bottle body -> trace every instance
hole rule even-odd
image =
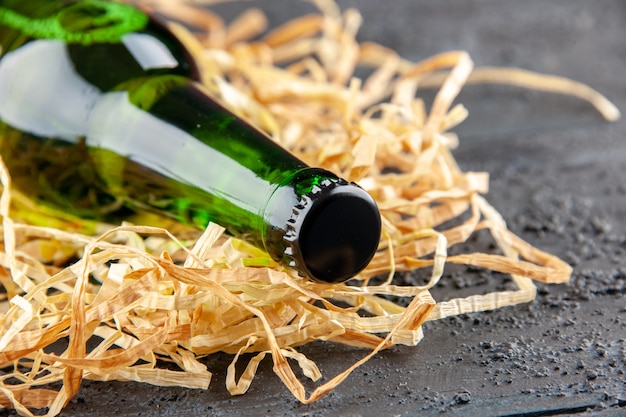
[[[322,211],[310,209],[317,195],[333,195],[334,211],[351,210],[336,196],[358,194],[357,200],[373,200],[355,185],[347,184],[329,172],[308,166],[213,100],[197,81],[197,72],[184,47],[164,29],[141,12],[128,6],[93,0],[74,1],[40,0],[26,2],[0,0],[0,152],[18,187],[41,200],[82,216],[109,219],[124,215],[126,210],[147,209],[158,211],[184,223],[204,227],[211,221],[221,224],[231,233],[267,250],[272,257],[299,270],[303,274],[322,281],[344,280],[365,266],[362,255],[353,261],[338,258],[320,263],[316,273],[301,258],[300,231],[305,213]],[[344,236],[345,244],[376,245],[380,234],[380,220],[376,212],[362,218],[372,229],[371,236]],[[316,232],[329,219],[313,221]],[[335,190],[343,187],[348,194]]]

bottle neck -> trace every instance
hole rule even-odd
[[[148,197],[141,188],[128,193],[128,199],[140,194],[142,200],[170,202],[176,206],[167,209],[180,212],[183,221],[203,227],[210,221],[220,222],[233,235],[245,234],[248,239],[260,244],[268,221],[279,221],[265,213],[270,197],[286,186],[295,175],[307,167],[304,163],[283,149],[262,133],[234,115],[206,94],[198,84],[179,77],[154,77],[146,80],[137,80],[120,92],[111,93],[95,107],[92,113],[92,130],[87,137],[87,145],[96,157],[104,149],[122,157],[125,162],[122,175],[105,174],[107,178],[133,177],[123,188],[127,189],[130,183],[153,184]],[[159,91],[159,98],[155,100],[154,91]],[[111,165],[108,158],[105,165]]]

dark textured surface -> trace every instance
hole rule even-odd
[[[536,302],[491,312],[473,314],[426,324],[424,340],[416,347],[396,347],[381,353],[354,372],[337,390],[314,404],[305,406],[295,400],[273,372],[269,357],[263,362],[248,394],[232,398],[224,388],[225,371],[231,357],[219,354],[206,360],[215,377],[208,391],[153,387],[139,384],[87,382],[62,416],[183,416],[312,415],[316,416],[461,415],[479,416],[626,415],[626,259],[626,122],[607,123],[587,104],[568,97],[497,86],[468,86],[459,100],[469,108],[471,118],[457,129],[462,143],[455,154],[463,169],[490,172],[492,180],[488,199],[503,214],[511,229],[537,246],[564,258],[575,267],[570,285],[540,285]],[[373,40],[396,49],[404,56],[415,61],[452,48],[467,50],[478,65],[514,66],[572,77],[605,93],[622,111],[626,110],[626,4],[623,0],[562,0],[547,2],[537,0],[353,1],[340,1],[341,6],[357,6],[366,20],[359,39]],[[318,364],[326,378],[333,377],[367,352],[319,342],[301,349]],[[502,278],[479,270],[449,269],[443,284],[434,291],[435,297],[446,297],[469,286],[505,285]],[[310,9],[309,5],[277,0],[260,2],[275,23]],[[470,243],[476,248],[489,244],[480,235]]]

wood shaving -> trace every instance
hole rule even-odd
[[[475,82],[497,82],[572,95],[590,101],[608,121],[618,119],[619,111],[591,87],[569,80],[516,69],[475,68],[466,51],[447,52],[417,63],[407,62],[392,50],[373,43],[357,43],[355,36],[362,19],[355,9],[341,10],[331,1],[316,0],[320,13],[297,18],[265,34],[267,21],[261,11],[251,8],[229,24],[208,9],[169,0],[139,2],[142,7],[169,17],[171,30],[188,46],[200,64],[205,87],[239,115],[246,118],[311,165],[326,168],[363,186],[380,205],[384,229],[379,249],[369,266],[349,283],[331,285],[311,282],[276,264],[265,252],[224,234],[220,225],[212,224],[201,234],[148,214],[133,220],[134,224],[157,224],[162,227],[126,225],[118,227],[87,221],[42,208],[11,187],[10,172],[0,166],[2,233],[0,282],[5,289],[0,302],[0,406],[12,408],[25,417],[47,406],[47,416],[57,416],[78,390],[83,380],[143,382],[156,385],[208,389],[213,375],[201,359],[218,351],[234,354],[226,379],[227,389],[234,395],[244,394],[253,381],[259,363],[270,355],[276,374],[299,401],[309,403],[332,391],[355,369],[381,350],[397,344],[415,346],[424,336],[422,325],[427,321],[533,301],[536,291],[533,281],[564,284],[572,272],[565,262],[528,244],[508,230],[504,220],[483,196],[489,190],[487,173],[461,171],[451,154],[459,139],[450,131],[468,115],[463,105],[451,106],[464,84]],[[444,277],[446,264],[468,265],[510,275],[518,289],[436,301],[428,291]],[[316,364],[295,348],[314,341],[344,344],[367,350],[362,359],[308,393],[292,368],[299,367],[304,376],[316,382],[322,376]],[[500,252],[448,255],[448,248],[464,242],[479,230],[488,230]],[[430,271],[425,285],[405,286],[394,284],[394,273],[419,270]],[[423,86],[440,88],[429,111],[416,91]],[[365,81],[353,76],[360,65],[374,69]],[[234,364],[253,353],[241,375],[237,375]],[[404,299],[393,303],[387,295]]]

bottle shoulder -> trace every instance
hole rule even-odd
[[[102,91],[108,91],[123,83],[135,78],[153,75],[179,75],[195,80],[199,80],[199,72],[193,58],[181,42],[156,19],[131,6],[107,1],[56,1],[15,2],[7,1],[0,3],[0,38],[1,54],[6,55],[16,52],[34,42],[53,41],[64,45],[62,53],[68,56],[76,73],[87,82]]]

